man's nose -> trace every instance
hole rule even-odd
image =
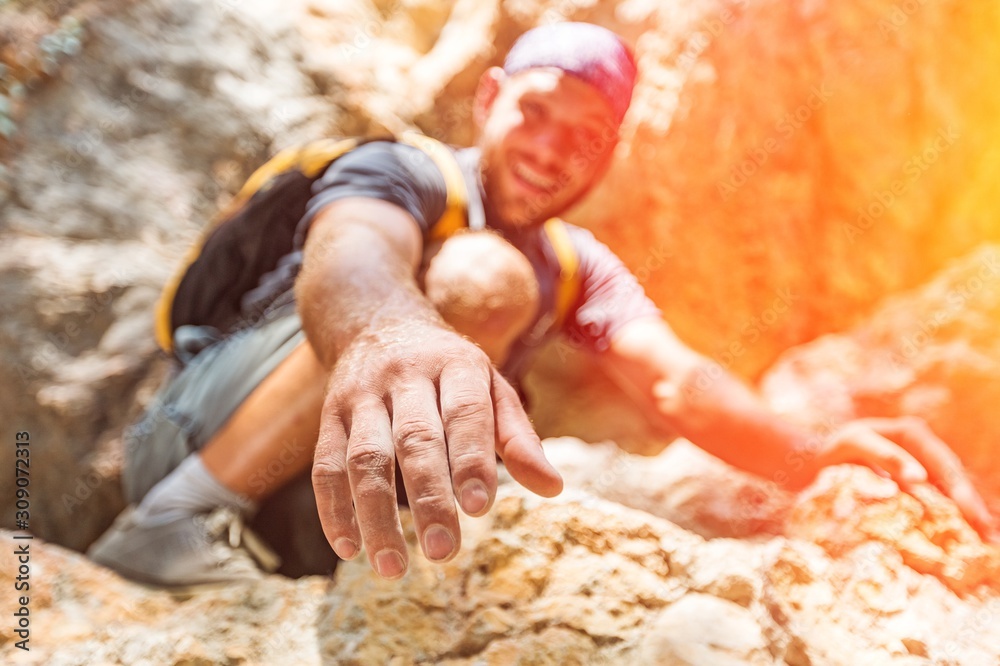
[[[572,148],[571,130],[558,123],[546,124],[536,136],[534,141],[535,155],[539,165],[552,168],[558,168],[565,160]]]

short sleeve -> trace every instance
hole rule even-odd
[[[567,225],[574,246],[579,256],[580,266],[581,292],[576,309],[569,316],[564,327],[564,332],[571,340],[597,352],[605,351],[610,345],[612,337],[626,323],[644,317],[661,317],[662,313],[647,295],[639,282],[619,258],[604,244],[599,241],[588,231],[571,225]]]
[[[313,219],[321,209],[337,200],[350,197],[369,197],[392,203],[406,210],[416,221],[425,236],[444,212],[447,201],[447,190],[443,176],[431,158],[421,150],[405,144],[388,141],[374,141],[362,145],[334,161],[312,185],[312,196],[307,206],[306,212],[297,229],[295,242],[296,248],[301,249]]]

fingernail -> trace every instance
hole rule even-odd
[[[919,483],[926,482],[928,477],[926,471],[922,466],[912,465],[905,465],[902,471],[902,477],[905,482],[910,483]]]
[[[396,551],[389,549],[385,549],[376,554],[375,559],[375,563],[378,574],[384,578],[395,578],[399,576],[403,573],[405,566],[401,556]]]
[[[462,508],[467,514],[476,515],[482,512],[487,506],[489,502],[489,495],[485,486],[480,480],[470,480],[463,485],[460,494],[460,500]]]
[[[441,525],[436,524],[429,527],[424,534],[424,550],[428,558],[433,561],[438,561],[446,559],[451,555],[455,548],[455,540],[449,531]]]
[[[333,546],[335,552],[342,560],[349,560],[355,557],[359,553],[359,548],[355,542],[345,537],[341,537],[336,539]]]

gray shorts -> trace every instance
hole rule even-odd
[[[268,314],[264,320],[200,351],[177,373],[166,380],[142,418],[125,432],[126,453],[123,474],[124,493],[129,503],[139,502],[153,486],[177,467],[184,458],[206,445],[250,394],[305,338],[293,303]],[[309,470],[305,470],[264,501],[249,525],[281,556],[282,564],[277,572],[293,577],[330,574],[335,568],[338,560],[326,540],[319,520]]]
[[[285,307],[264,320],[202,350],[184,367],[165,381],[145,413],[135,424],[126,429],[124,436],[126,452],[122,478],[126,502],[133,503],[140,501],[153,485],[170,473],[189,454],[202,448],[220,429],[255,388],[305,339],[300,320],[293,307]]]

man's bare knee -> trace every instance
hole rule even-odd
[[[529,325],[537,312],[539,300],[539,288],[532,265],[523,254],[498,235],[490,232],[471,232],[454,236],[446,240],[430,261],[424,279],[426,295],[448,323],[461,333],[477,341],[497,363],[505,355],[509,346]]]

